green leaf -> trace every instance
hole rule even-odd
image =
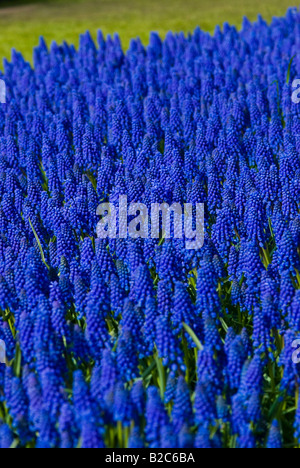
[[[142,375],[142,380],[145,380],[148,376],[149,375],[150,375],[152,371],[156,366],[156,361],[153,361],[150,365]]]
[[[29,222],[32,230],[34,234],[36,240],[38,244],[39,249],[41,254],[42,260],[46,267],[50,270],[50,268],[48,264],[46,262],[44,254],[41,243],[33,226],[29,217]]]
[[[93,174],[92,174],[89,170],[86,174],[89,179],[91,182],[93,186],[93,187],[97,193],[97,181]]]
[[[286,83],[289,84],[291,71],[291,67],[294,59],[296,56],[295,54],[291,59],[289,63],[288,71],[287,74],[287,78]]]
[[[186,332],[187,332],[194,342],[199,350],[202,351],[203,349],[203,347],[200,341],[193,330],[185,323],[183,322],[182,324]]]
[[[157,356],[156,355],[155,359],[157,367],[159,379],[158,380],[160,388],[160,391],[162,399],[163,399],[165,391],[166,386],[165,377],[165,370],[162,361],[162,359]]]
[[[226,333],[228,332],[228,327],[226,323],[222,317],[221,316],[220,320],[223,328]]]
[[[11,445],[10,448],[10,449],[14,449],[18,447],[19,444],[19,440],[18,439],[14,439],[14,440]]]
[[[280,407],[282,404],[284,400],[284,396],[282,393],[278,395],[278,396],[271,407],[269,411],[268,418],[269,421],[272,421],[276,416],[279,411]]]
[[[22,358],[21,349],[19,343],[17,343],[16,348],[15,356],[13,365],[13,369],[16,376],[16,377],[20,377],[21,375],[21,368]]]

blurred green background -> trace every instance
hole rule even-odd
[[[22,52],[27,60],[31,60],[33,47],[37,45],[39,36],[43,35],[49,44],[53,40],[60,42],[65,40],[77,46],[79,34],[89,29],[95,38],[98,29],[102,29],[105,34],[119,33],[124,47],[127,48],[131,38],[139,36],[144,43],[148,42],[149,32],[153,30],[157,31],[163,36],[170,30],[177,32],[182,31],[186,33],[193,30],[198,25],[206,31],[213,32],[216,25],[227,21],[240,27],[243,16],[247,16],[250,20],[255,20],[259,12],[269,22],[273,16],[283,16],[293,0],[46,0],[42,1],[34,0],[4,1],[0,0],[0,65],[4,56],[10,58],[12,46]]]

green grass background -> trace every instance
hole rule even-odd
[[[43,35],[49,44],[53,40],[60,42],[65,40],[77,46],[79,34],[89,29],[95,38],[97,30],[101,29],[106,34],[117,32],[120,34],[124,47],[127,48],[131,38],[139,36],[144,43],[148,42],[149,32],[153,30],[157,31],[163,36],[170,30],[177,32],[182,31],[186,33],[192,31],[198,25],[206,31],[213,32],[216,25],[227,21],[240,27],[243,16],[247,16],[250,20],[255,20],[259,12],[269,22],[273,16],[284,15],[288,7],[293,5],[293,0],[48,0],[44,1],[34,0],[4,1],[0,0],[0,65],[3,57],[10,58],[12,46],[22,52],[27,60],[32,60],[32,48],[37,45],[39,36]]]

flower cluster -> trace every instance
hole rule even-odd
[[[0,447],[79,448],[111,447],[152,448],[282,447],[300,445],[299,365],[293,359],[293,342],[300,334],[300,107],[292,101],[292,81],[300,75],[300,13],[291,8],[284,18],[277,18],[269,25],[260,17],[253,25],[245,18],[241,32],[227,23],[212,36],[198,29],[191,36],[169,33],[163,42],[154,32],[146,48],[138,39],[132,41],[126,55],[117,36],[106,38],[99,32],[96,46],[88,32],[81,36],[78,50],[66,43],[48,48],[43,39],[34,51],[34,68],[15,50],[0,77],[6,84],[6,104],[0,104],[0,338],[6,346],[6,364],[0,364]],[[116,203],[121,195],[127,195],[129,203],[201,203],[205,203],[205,243],[200,250],[186,250],[184,239],[99,239],[96,234],[98,204],[105,202]]]

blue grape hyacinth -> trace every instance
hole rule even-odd
[[[294,8],[268,24],[260,17],[253,24],[245,18],[240,31],[226,23],[211,35],[198,28],[190,35],[169,32],[164,40],[152,32],[148,47],[135,38],[125,53],[118,35],[105,37],[99,32],[95,43],[89,32],[81,35],[78,49],[68,43],[47,45],[43,38],[34,50],[33,67],[15,49],[0,75],[6,89],[6,102],[0,105],[0,447],[39,448],[275,448],[300,446],[299,382],[300,378],[300,103],[298,84],[300,77],[300,12]],[[143,237],[140,218],[135,237],[127,236],[118,200],[125,195],[129,203],[145,204],[149,211],[152,204],[204,204],[204,245],[189,251],[172,223],[168,237],[160,225],[158,237]],[[99,238],[97,226],[101,219],[96,208],[104,203],[114,203],[116,216],[116,232],[126,234],[117,238]]]

